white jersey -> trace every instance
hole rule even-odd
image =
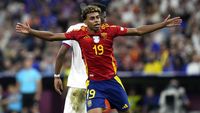
[[[73,49],[72,59],[70,72],[68,78],[67,86],[71,87],[80,88],[86,88],[86,85],[85,84],[88,77],[86,73],[86,68],[83,60],[82,57],[81,49],[78,42],[74,40],[66,40],[61,43],[66,44],[72,47]],[[73,30],[77,30],[81,29],[81,26],[87,26],[83,23],[81,23],[73,25],[68,28],[67,32],[69,32]]]
[[[80,89],[81,88],[77,88],[69,87],[67,95],[65,100],[64,113],[87,113],[86,106],[86,90],[82,88]]]

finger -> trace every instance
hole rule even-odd
[[[18,25],[15,26],[18,28],[22,28],[24,26]]]
[[[31,26],[29,24],[26,20],[25,24],[29,27]]]
[[[60,87],[63,92],[63,86],[61,82],[61,87]]]
[[[180,17],[173,17],[175,18],[171,18],[174,20],[180,19]]]
[[[57,89],[56,87],[56,92],[61,95],[62,94],[59,88]]]
[[[176,17],[174,18],[168,20],[170,21],[175,21],[180,20],[180,17]]]
[[[181,24],[182,23],[182,19],[178,19],[173,22],[176,24]]]
[[[23,26],[23,24],[21,23],[17,23],[18,26]]]
[[[21,33],[21,30],[16,30],[16,32]]]
[[[16,29],[17,32],[21,32],[21,29]]]
[[[182,19],[180,19],[179,18],[178,23],[182,23]]]
[[[16,26],[16,28],[21,29],[21,26]]]
[[[170,13],[165,20],[165,21],[169,19],[171,17]]]
[[[56,92],[60,94],[61,95],[62,94],[60,90],[59,85],[55,85],[55,88]]]

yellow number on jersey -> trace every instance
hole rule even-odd
[[[89,90],[87,90],[87,99],[91,99],[95,97],[96,91],[93,89]]]
[[[96,55],[102,55],[104,53],[104,49],[103,45],[99,44],[101,45],[94,45],[93,48]]]

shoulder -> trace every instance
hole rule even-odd
[[[122,28],[120,26],[114,25],[110,25],[106,23],[105,23],[101,25],[101,29],[104,30],[112,30]]]
[[[101,29],[104,30],[110,28],[110,25],[106,23],[104,23],[101,25]]]
[[[31,69],[32,73],[36,74],[40,74],[40,73],[37,69],[33,68]]]
[[[88,27],[83,23],[77,23],[79,24],[72,25],[68,28],[67,32],[75,31],[79,31],[80,30],[84,27]]]
[[[20,75],[25,71],[22,69],[16,73],[16,75]]]

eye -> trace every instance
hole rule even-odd
[[[94,20],[96,18],[94,17],[90,17],[90,20]]]
[[[99,16],[95,17],[98,19],[101,17]]]

